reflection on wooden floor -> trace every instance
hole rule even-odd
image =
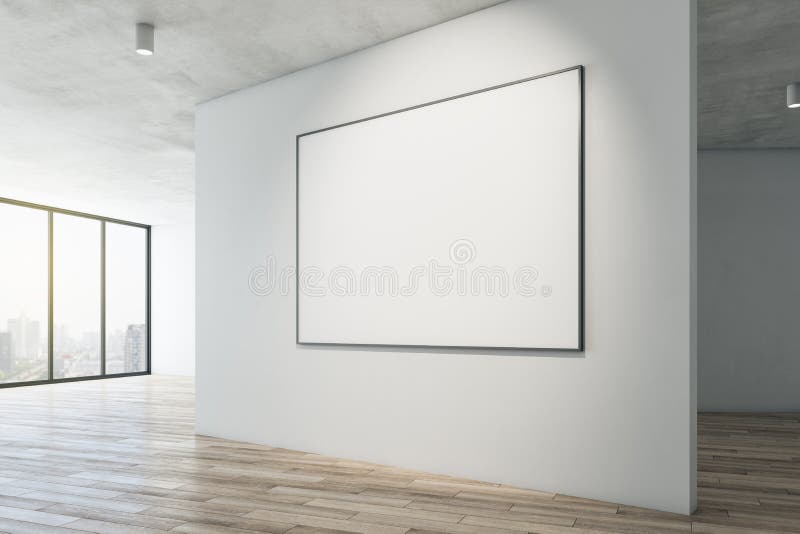
[[[800,415],[767,416],[703,414],[699,419],[699,512],[690,517],[559,495],[457,479],[287,450],[193,436],[194,414],[193,385],[190,379],[159,377],[134,377],[119,379],[0,390],[0,532],[26,533],[57,532],[140,533],[168,531],[190,533],[264,532],[300,534],[313,532],[418,533],[432,532],[506,534],[525,532],[552,534],[710,532],[714,533],[800,532]]]

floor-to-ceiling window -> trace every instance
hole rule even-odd
[[[128,373],[145,371],[147,367],[146,355],[147,337],[147,230],[140,228],[107,222],[105,229],[106,271],[106,327],[105,332],[106,346],[106,371],[110,373]]]
[[[150,372],[149,341],[149,226],[14,201],[0,199],[0,231],[2,235],[0,259],[0,387],[33,383],[144,373]]]
[[[100,340],[102,317],[101,306],[102,302],[101,257],[101,221],[70,215],[54,213],[53,221],[53,378],[69,378],[101,375],[101,351]]]
[[[44,380],[48,379],[48,278],[48,212],[30,209],[0,202],[0,226],[1,232],[0,251],[0,383],[14,383]]]

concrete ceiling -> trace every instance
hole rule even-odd
[[[800,79],[800,0],[700,0],[698,12],[698,107],[700,148],[759,148],[800,147],[800,109],[788,109],[785,104],[785,85]]]
[[[0,196],[15,198],[154,224],[188,221],[193,217],[194,189],[193,117],[195,104],[500,2],[495,0],[0,0],[0,113]],[[133,51],[134,25],[138,21],[154,22],[156,29],[156,55],[142,58]]]
[[[215,0],[0,0],[0,140],[0,195],[155,224],[192,220],[194,201],[193,117],[195,104],[500,2],[494,0]],[[704,148],[755,148],[800,147],[800,111],[785,108],[785,84],[800,79],[800,50],[797,45],[800,16],[800,0],[700,0],[698,22],[698,84],[699,147]],[[134,22],[151,20],[156,26],[156,56],[142,57],[133,52]]]

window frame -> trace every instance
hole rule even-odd
[[[48,376],[46,380],[0,383],[0,389],[37,385],[145,375],[151,375],[151,304],[152,300],[151,257],[151,225],[144,224],[54,207],[0,197],[0,204],[7,204],[48,212],[48,323],[47,330]],[[101,313],[100,350],[101,370],[99,375],[76,377],[54,378],[54,350],[53,335],[54,331],[53,318],[54,303],[53,294],[53,217],[55,213],[101,221],[100,255]],[[146,234],[146,330],[146,369],[142,371],[107,374],[106,369],[106,231],[107,223],[136,227],[145,230]]]

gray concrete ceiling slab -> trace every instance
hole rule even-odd
[[[193,117],[197,103],[496,4],[497,0],[0,0],[0,147],[0,195],[155,224],[192,220],[194,201]],[[137,21],[153,22],[156,27],[156,55],[142,58],[134,52],[134,28]]]
[[[800,79],[800,0],[700,0],[698,6],[698,97],[699,145],[701,149],[722,148],[800,148],[800,109],[788,109],[786,105],[785,86]]]
[[[192,220],[194,201],[193,121],[195,104],[495,4],[495,0],[0,0],[0,192],[4,196],[153,223]],[[800,111],[785,108],[784,85],[800,78],[800,0],[700,0],[698,14],[698,99],[699,147],[704,148],[753,148],[800,147]],[[134,23],[149,20],[156,24],[156,56],[143,58],[133,52]]]

